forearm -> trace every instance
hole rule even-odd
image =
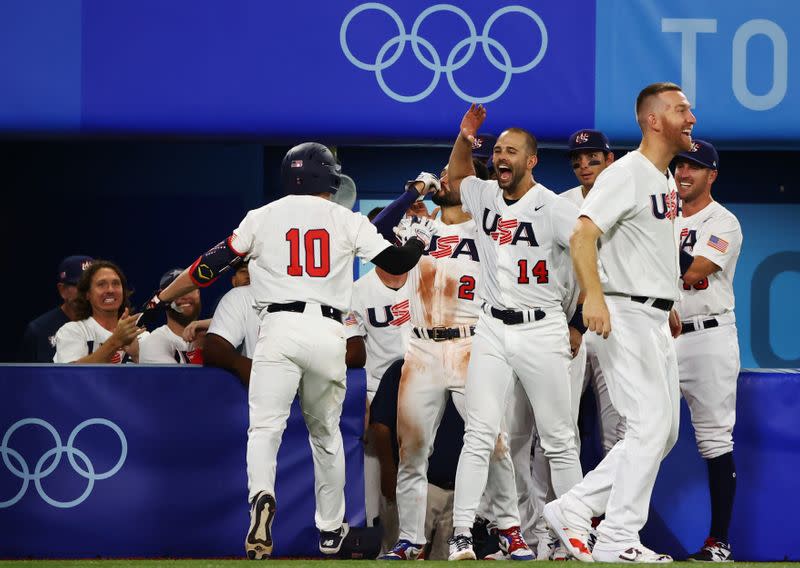
[[[419,193],[416,189],[412,188],[405,191],[391,203],[387,206],[373,219],[372,223],[383,237],[390,242],[395,242],[395,237],[393,230],[398,224],[408,209],[419,197]]]
[[[581,300],[587,296],[596,296],[602,294],[602,286],[597,268],[597,242],[595,237],[583,231],[579,230],[575,232],[570,240],[570,253],[572,257],[573,265],[581,290]]]
[[[73,362],[77,364],[97,364],[110,363],[115,353],[124,346],[112,336],[95,351]]]
[[[169,302],[186,294],[198,288],[198,287],[192,280],[189,274],[189,269],[184,269],[184,271],[168,286],[157,295],[163,302]]]
[[[467,177],[475,174],[474,167],[472,161],[472,147],[470,142],[463,135],[459,134],[452,148],[447,170],[449,183],[452,186],[458,188],[462,180]]]
[[[411,237],[402,247],[389,246],[371,260],[374,264],[393,275],[399,275],[407,272],[416,265],[424,250],[424,243],[415,237]]]
[[[221,337],[214,334],[207,334],[205,340],[205,346],[203,352],[203,362],[204,366],[214,367],[223,369],[236,375],[242,384],[246,387],[249,385],[249,381],[252,364],[252,360],[241,355],[228,341]]]

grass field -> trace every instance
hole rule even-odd
[[[254,562],[243,560],[204,560],[200,559],[184,560],[156,559],[115,559],[113,560],[36,560],[0,561],[0,568],[23,568],[29,566],[35,568],[151,568],[236,568],[240,566],[253,566]],[[384,561],[347,560],[270,560],[264,565],[270,568],[302,568],[307,566],[317,568],[365,568],[369,565],[375,564],[383,566],[396,565],[396,563]],[[756,563],[752,562],[738,562],[728,566],[739,568],[796,568],[799,563],[785,562]],[[424,565],[428,568],[453,568],[454,564],[443,561],[427,561]],[[698,563],[676,562],[670,565],[677,568],[698,568]],[[485,566],[482,560],[475,562],[462,562],[455,565],[461,568],[466,568],[480,564]],[[573,568],[582,564],[573,560],[568,563],[558,563],[559,568],[569,565]],[[602,564],[603,568],[630,566],[628,564]],[[536,563],[533,567],[542,565]]]

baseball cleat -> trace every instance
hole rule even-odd
[[[673,560],[669,555],[656,553],[640,544],[622,549],[609,550],[605,550],[601,547],[595,547],[592,553],[593,558],[597,562],[624,563],[671,563]]]
[[[504,554],[502,550],[496,550],[498,551],[485,555],[481,560],[489,560],[500,561],[509,560],[508,556]]]
[[[570,555],[571,555],[577,560],[584,562],[594,562],[593,556],[588,546],[588,539],[589,535],[588,531],[568,526],[566,522],[558,500],[546,504],[543,511],[543,515],[549,527],[558,537],[560,541]]]
[[[420,556],[423,551],[423,545],[415,544],[407,540],[403,539],[398,541],[396,545],[386,554],[378,558],[378,560],[414,560],[421,559]]]
[[[452,561],[471,560],[476,560],[476,556],[474,550],[471,536],[460,534],[459,535],[455,535],[449,539],[449,555],[448,560]]]
[[[687,560],[693,562],[734,562],[729,544],[719,541],[713,537],[708,537],[700,551],[688,556]]]
[[[555,548],[554,548],[551,560],[556,561],[565,561],[571,559],[571,557],[566,549],[560,541],[557,541]]]
[[[523,537],[519,526],[509,528],[497,531],[499,542],[500,550],[512,560],[518,560],[523,561],[534,560],[534,556],[531,550],[528,546]]]
[[[273,545],[271,534],[271,528],[276,509],[276,503],[274,497],[265,491],[260,491],[251,502],[251,519],[250,526],[245,543],[245,550],[248,558],[252,560],[268,559],[272,555]]]
[[[332,555],[339,552],[344,539],[349,531],[349,526],[347,523],[343,523],[338,530],[330,531],[320,531],[319,548],[320,552],[327,555]]]

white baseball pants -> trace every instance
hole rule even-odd
[[[250,425],[248,431],[247,464],[249,495],[251,499],[262,490],[275,495],[276,458],[294,396],[298,395],[308,430],[314,465],[316,504],[315,524],[320,531],[334,531],[342,525],[345,511],[344,489],[345,471],[343,447],[339,424],[346,388],[345,341],[343,325],[322,316],[318,306],[308,305],[305,313],[277,312],[264,314],[253,359],[249,395]]]
[[[668,312],[634,302],[624,297],[607,296],[606,300],[611,316],[612,331],[607,340],[593,333],[586,333],[587,346],[594,349],[607,383],[611,401],[627,425],[624,437],[611,450],[596,468],[561,498],[562,509],[569,523],[586,530],[590,528],[590,518],[605,513],[606,519],[598,526],[598,546],[611,545],[615,547],[638,544],[640,531],[647,519],[651,494],[661,460],[665,457],[677,439],[679,420],[679,392],[675,346],[668,327]]]
[[[737,330],[734,322],[714,328],[704,329],[679,336],[676,342],[681,392],[688,404],[700,454],[704,459],[711,459],[733,451],[732,433],[736,416],[736,396],[740,363]],[[719,321],[726,316],[718,316]]]
[[[552,309],[543,320],[515,325],[508,325],[484,313],[480,317],[473,342],[473,351],[469,366],[465,391],[466,407],[466,425],[464,443],[457,470],[454,515],[454,527],[471,527],[486,482],[489,461],[514,384],[514,374],[518,377],[531,404],[544,451],[549,460],[555,491],[560,495],[580,480],[582,476],[571,415],[571,390],[568,371],[570,355],[567,325],[563,311]]]
[[[428,486],[427,475],[428,459],[433,449],[433,442],[446,405],[448,396],[452,396],[456,409],[464,416],[464,384],[474,338],[464,338],[439,342],[411,337],[403,366],[398,398],[398,435],[400,459],[397,478],[397,504],[400,522],[400,537],[418,545],[426,543],[425,522]],[[487,501],[500,528],[507,528],[520,524],[515,492],[509,493],[508,488],[513,488],[514,472],[507,446],[497,442],[498,447],[490,468]],[[499,432],[499,427],[491,446],[494,451]]]

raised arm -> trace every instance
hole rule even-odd
[[[463,179],[475,173],[472,161],[472,150],[478,130],[485,120],[487,110],[481,105],[472,104],[462,119],[459,134],[453,146],[448,165],[448,179],[449,187],[460,190],[460,184]]]

